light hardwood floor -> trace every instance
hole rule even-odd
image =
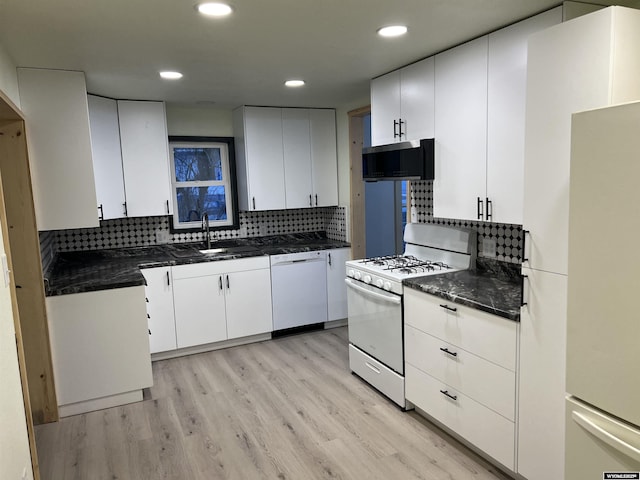
[[[153,363],[154,384],[142,402],[62,419],[58,422],[37,427],[37,444],[43,480],[234,479],[377,479],[392,480],[419,479],[492,480],[509,478],[413,412],[405,413],[349,372],[346,327],[290,336],[264,342]]]

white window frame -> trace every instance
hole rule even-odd
[[[178,198],[177,194],[178,188],[193,187],[224,186],[225,190],[225,201],[227,216],[226,220],[217,220],[209,219],[210,230],[237,227],[237,204],[235,200],[235,183],[232,177],[233,171],[230,158],[232,154],[230,150],[234,145],[224,141],[213,141],[199,140],[197,136],[192,140],[169,140],[173,211],[172,222],[172,230],[179,231],[187,231],[200,230],[202,226],[202,217],[196,221],[184,222],[179,222]],[[221,157],[222,180],[193,181],[181,182],[176,181],[174,154],[174,148],[219,148]]]

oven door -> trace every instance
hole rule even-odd
[[[393,370],[404,375],[402,321],[402,296],[347,278],[345,281],[347,285],[348,320],[349,342]]]

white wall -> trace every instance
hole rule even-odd
[[[229,137],[233,136],[232,123],[232,110],[228,109],[215,108],[210,106],[182,106],[166,104],[167,127],[169,136],[208,136]]]
[[[18,88],[16,65],[15,64],[4,49],[2,45],[0,45],[0,89],[16,106],[20,107],[20,102]]]

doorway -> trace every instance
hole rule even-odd
[[[351,238],[353,258],[368,258],[386,255],[400,254],[404,251],[403,232],[406,224],[410,189],[409,182],[405,180],[391,181],[364,182],[362,178],[362,149],[371,145],[371,123],[370,108],[366,107],[349,113],[350,117],[351,171]]]

